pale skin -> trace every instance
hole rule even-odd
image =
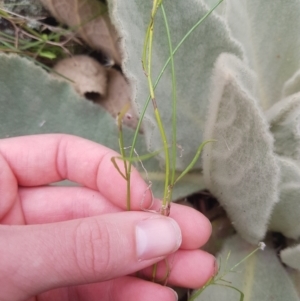
[[[0,284],[0,301],[32,300],[47,301],[131,301],[176,300],[174,292],[167,287],[149,281],[153,264],[158,262],[157,277],[163,277],[165,270],[164,258],[168,258],[171,268],[168,285],[196,288],[203,286],[215,272],[215,260],[213,256],[199,249],[208,239],[211,233],[211,223],[200,213],[194,209],[172,203],[170,217],[163,217],[157,214],[143,211],[140,203],[148,186],[135,169],[131,175],[131,212],[126,211],[126,183],[111,162],[111,158],[117,155],[114,151],[93,142],[73,136],[65,135],[38,135],[4,139],[0,140]],[[144,220],[152,224],[153,218],[159,218],[161,223],[176,224],[176,231],[170,230],[169,248],[174,243],[170,251],[165,244],[156,248],[155,242],[145,258],[138,258],[140,242],[135,233],[136,225],[144,225]],[[81,185],[76,187],[60,187],[48,185],[64,179],[68,179]],[[143,203],[144,209],[151,205],[151,194],[147,192]],[[160,201],[155,199],[153,209],[159,209]],[[176,245],[180,239],[180,231],[182,242]]]

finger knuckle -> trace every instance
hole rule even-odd
[[[108,270],[111,262],[110,257],[110,238],[108,228],[106,224],[95,219],[89,219],[88,222],[84,220],[80,221],[77,226],[74,233],[75,239],[75,258],[77,266],[81,273],[85,275],[87,274],[96,277],[100,272],[103,273]]]

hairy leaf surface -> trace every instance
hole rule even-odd
[[[282,100],[271,107],[266,113],[267,119],[270,125],[270,129],[275,139],[275,143],[274,144],[276,153],[283,156],[289,157],[296,160],[300,163],[300,93],[296,93]]]
[[[268,109],[275,103],[281,99],[282,92],[285,82],[289,80],[300,67],[300,41],[299,37],[300,27],[300,2],[297,0],[291,0],[287,1],[283,0],[226,0],[224,12],[223,16],[228,23],[232,36],[240,42],[244,49],[245,53],[245,57],[248,62],[251,69],[255,72],[258,79],[258,84],[259,102],[263,109]]]
[[[271,218],[269,226],[269,230],[282,233],[285,236],[290,238],[297,239],[300,237],[300,225],[299,221],[300,213],[300,168],[294,160],[287,158],[282,157],[278,158],[280,166],[280,180],[279,189],[280,193],[279,198],[279,202],[275,206]]]
[[[299,270],[300,270],[300,245],[295,245],[297,246],[290,247],[283,250],[280,253],[281,260],[287,265],[292,268]]]
[[[264,251],[258,251],[235,269],[235,272],[228,273],[224,278],[227,282],[223,281],[218,282],[223,286],[213,285],[208,287],[196,300],[199,301],[236,301],[240,300],[240,294],[235,290],[226,286],[231,286],[241,291],[244,295],[244,301],[284,301],[282,300],[296,301],[300,300],[294,287],[293,284],[284,268],[278,259],[275,251],[267,246]],[[218,257],[220,264],[220,271],[218,275],[222,275],[224,270],[228,270],[242,260],[254,250],[255,246],[248,244],[239,237],[235,236],[228,239]],[[230,253],[228,261],[226,259]]]
[[[253,96],[255,92],[254,86],[255,79],[252,74],[242,62],[232,55],[223,54],[216,64],[212,86],[212,93],[205,134],[205,139],[213,139],[217,142],[210,143],[204,148],[203,157],[204,175],[207,186],[212,193],[216,196],[227,212],[234,226],[244,239],[250,242],[255,243],[262,239],[266,233],[268,221],[273,207],[277,201],[278,195],[277,188],[279,176],[279,171],[273,151],[273,140],[268,130],[268,126]]]

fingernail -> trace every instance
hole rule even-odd
[[[174,252],[178,249],[181,244],[182,238],[180,229],[177,223],[172,218],[166,217],[155,217],[140,221],[136,226],[136,240],[137,256],[139,260],[151,259],[167,255]]]

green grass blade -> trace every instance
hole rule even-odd
[[[1,45],[2,44],[9,49],[13,50],[15,52],[20,52],[20,50],[8,43],[2,40],[0,40]]]
[[[244,293],[235,287],[230,285],[225,284],[213,283],[212,284],[212,285],[216,285],[226,287],[232,289],[236,291],[240,294],[240,298],[239,301],[243,301],[244,299]]]
[[[193,159],[183,172],[180,175],[176,180],[174,183],[174,185],[188,173],[193,167],[199,158],[203,148],[207,143],[217,141],[215,140],[209,140],[202,143],[201,144],[198,149]]]
[[[36,41],[31,42],[27,41],[29,42],[27,43],[23,46],[19,47],[20,50],[23,51],[27,50],[31,48],[33,48],[39,46],[43,43],[44,43],[44,41],[38,40]]]
[[[127,181],[127,177],[126,176],[120,169],[116,162],[116,159],[120,159],[124,161],[123,157],[113,157],[111,158],[111,162],[112,162],[114,166],[122,177]]]

